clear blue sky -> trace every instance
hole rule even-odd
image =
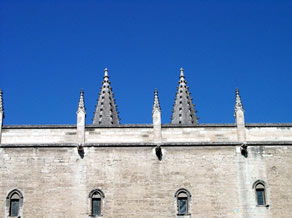
[[[168,0],[127,1],[91,0],[81,1],[43,0],[27,1],[0,0],[0,70],[1,74],[0,85],[4,93],[5,119],[3,124],[76,124],[76,112],[80,89],[84,88],[87,113],[87,124],[91,123],[105,67],[109,68],[109,74],[121,119],[121,123],[152,123],[153,89],[158,88],[162,112],[162,123],[169,123],[179,75],[179,68],[183,67],[201,123],[234,123],[234,89],[239,87],[246,114],[246,123],[279,122],[292,122],[292,1],[247,0],[239,1],[234,0],[174,1]]]

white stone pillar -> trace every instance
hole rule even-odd
[[[155,144],[160,145],[162,140],[161,125],[161,111],[159,103],[158,94],[157,90],[155,89],[154,101],[152,113],[153,123],[153,139]]]
[[[237,137],[239,142],[246,142],[245,122],[244,117],[244,113],[241,109],[239,112],[238,110],[236,117],[237,133]]]
[[[245,124],[244,111],[243,106],[241,102],[241,99],[239,94],[239,90],[237,88],[236,90],[236,95],[235,112],[235,116],[237,128],[237,137],[239,142],[245,143],[246,141],[246,135]]]
[[[83,146],[85,143],[85,122],[86,114],[85,107],[84,103],[83,90],[81,90],[80,95],[79,103],[77,113],[77,140],[78,146]]]
[[[2,137],[2,132],[3,118],[3,112],[0,112],[0,145],[1,143],[2,139],[1,141]]]
[[[2,95],[2,91],[0,88],[0,143],[1,145],[2,133],[2,128],[4,115],[3,102]]]

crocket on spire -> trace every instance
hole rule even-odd
[[[77,114],[79,111],[83,111],[85,114],[85,108],[84,97],[84,93],[83,89],[81,89],[80,94],[80,96],[78,105]]]
[[[158,95],[158,93],[157,89],[155,89],[154,94],[154,99],[152,112],[153,114],[156,110],[160,112],[161,111]]]
[[[184,74],[184,70],[182,67],[180,70],[180,78],[178,84],[180,85],[177,87],[177,91],[175,99],[171,121],[171,124],[180,124],[191,125],[195,125],[198,123],[198,119],[196,115],[196,111],[194,108],[194,104],[192,103],[192,99],[190,95],[189,88],[187,85],[187,81],[185,79]]]
[[[0,91],[0,112],[2,115],[4,119],[4,112],[3,99],[3,95],[2,97],[3,93],[1,88]]]
[[[243,113],[244,111],[244,109],[242,104],[241,99],[239,92],[239,90],[240,89],[236,88],[236,97],[235,101],[234,114],[235,118],[236,116],[238,111],[241,110]]]
[[[104,73],[104,79],[102,83],[101,92],[100,90],[99,96],[94,115],[93,122],[94,125],[100,125],[105,126],[118,125],[120,120],[118,115],[117,108],[116,104],[115,103],[114,95],[112,91],[112,86],[111,88],[108,74],[108,70],[109,69],[105,68]]]

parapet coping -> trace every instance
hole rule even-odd
[[[78,126],[75,124],[71,124],[67,125],[61,124],[51,124],[47,125],[3,125],[2,129],[66,129],[75,128]],[[236,127],[236,124],[232,123],[218,123],[214,124],[210,123],[203,123],[201,124],[194,125],[170,124],[162,124],[162,128],[193,128],[212,127]],[[85,128],[153,128],[153,124],[122,124],[110,126],[99,126],[91,124],[87,124]],[[244,125],[247,127],[292,127],[292,123],[248,123]]]
[[[160,146],[165,147],[182,147],[180,146],[190,147],[219,146],[217,147],[224,146],[239,146],[243,144],[242,142],[174,142],[168,143],[170,142],[164,142],[166,143],[161,143]],[[0,144],[0,148],[24,148],[33,147],[56,148],[77,147],[77,144],[71,143],[43,143],[45,144],[36,143],[34,144],[32,143],[28,144]],[[154,147],[158,145],[155,143],[87,143],[82,146],[85,147]],[[292,141],[251,141],[244,143],[248,146],[292,146]]]

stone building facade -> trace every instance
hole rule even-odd
[[[234,124],[199,124],[196,113],[185,79],[183,69],[181,70],[171,123],[161,125],[161,114],[157,90],[155,90],[153,108],[153,123],[145,125],[134,125],[120,124],[114,97],[106,69],[92,124],[85,124],[86,112],[84,102],[83,91],[81,91],[77,112],[77,125],[3,125],[4,112],[1,92],[0,105],[0,217],[51,218],[86,218],[90,217],[135,218],[144,218],[237,217],[292,217],[292,124],[249,124],[245,123],[243,108],[238,89],[236,92]]]

